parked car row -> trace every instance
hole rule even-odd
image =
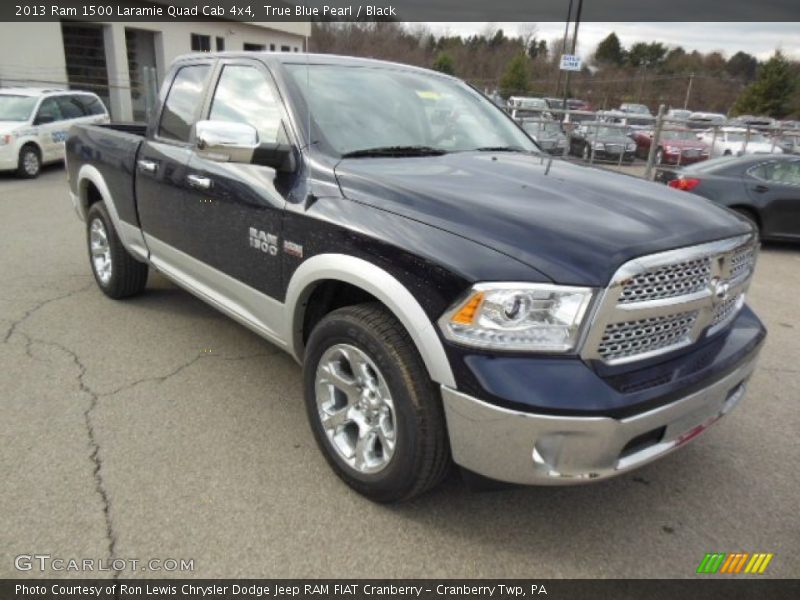
[[[0,171],[15,171],[20,177],[33,178],[38,176],[43,165],[63,160],[65,155],[64,144],[70,128],[76,124],[97,124],[109,122],[109,113],[100,98],[94,93],[51,89],[11,87],[0,89]]]

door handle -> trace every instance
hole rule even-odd
[[[207,190],[212,187],[212,180],[209,178],[194,174],[189,174],[186,179],[190,186],[197,189]]]
[[[758,192],[759,193],[763,193],[769,191],[769,187],[765,185],[759,184],[754,186],[754,191]]]
[[[152,174],[156,172],[158,168],[158,163],[154,161],[145,159],[140,159],[137,163],[139,169],[143,172]]]

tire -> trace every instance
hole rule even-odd
[[[37,178],[41,171],[41,157],[38,148],[32,144],[27,144],[21,148],[18,160],[17,175],[22,178],[31,179]]]
[[[132,257],[122,244],[110,218],[103,202],[97,202],[90,207],[87,216],[87,244],[91,269],[100,290],[109,297],[115,299],[121,299],[141,293],[145,288],[148,275],[148,266]]]
[[[441,399],[408,333],[395,317],[380,304],[367,303],[335,310],[322,319],[311,333],[306,349],[304,367],[304,395],[309,422],[319,448],[336,474],[355,491],[377,502],[393,502],[411,499],[436,486],[446,475],[450,466],[450,454]],[[323,414],[326,418],[327,428],[323,423]]]
[[[723,156],[731,156],[732,154],[731,150],[727,149],[723,152]]]

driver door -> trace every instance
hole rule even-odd
[[[184,208],[185,224],[190,242],[187,253],[210,268],[207,275],[213,280],[219,272],[232,279],[229,288],[236,288],[239,302],[246,307],[252,302],[257,304],[261,294],[282,301],[282,228],[284,207],[298,175],[281,172],[263,165],[213,161],[193,149],[190,153],[186,176],[187,190]],[[287,143],[288,137],[284,125],[288,120],[272,76],[261,62],[247,59],[220,60],[211,85],[213,92],[200,119],[248,124],[257,130],[259,143]]]

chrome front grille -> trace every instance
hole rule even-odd
[[[693,343],[724,328],[731,322],[743,304],[755,264],[757,245],[754,236],[746,235],[692,247],[642,257],[624,264],[615,274],[598,307],[581,353],[584,358],[612,365],[650,358]]]
[[[597,350],[604,360],[615,360],[652,352],[664,348],[672,347],[679,343],[686,343],[688,334],[692,329],[698,317],[698,311],[693,311],[689,313],[659,317],[654,317],[618,323],[611,323],[606,326],[605,332]]]
[[[714,311],[710,327],[712,329],[729,321],[737,312],[743,302],[743,293],[729,298],[725,301],[717,306]]]
[[[652,270],[646,271],[634,277],[625,284],[619,299],[619,303],[631,303],[680,296],[697,292],[708,287],[711,274],[711,262],[709,257],[705,257],[680,263],[665,266]]]
[[[730,279],[736,279],[744,275],[751,275],[754,265],[756,257],[756,249],[755,245],[746,245],[739,248],[735,251],[731,260],[731,268]]]

